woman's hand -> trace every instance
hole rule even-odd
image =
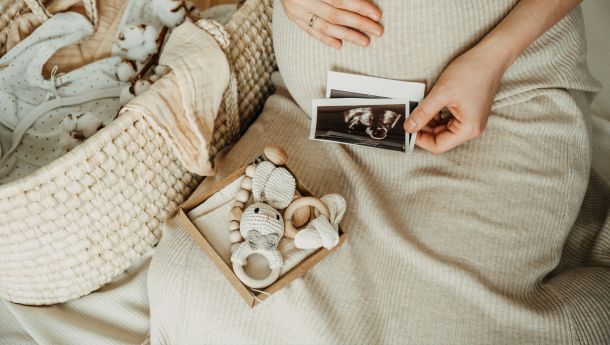
[[[336,49],[340,49],[344,40],[366,48],[370,42],[369,35],[376,36],[382,36],[383,28],[378,22],[381,17],[381,12],[378,7],[366,0],[280,0],[287,16],[312,36]]]
[[[525,49],[578,5],[582,0],[520,0],[507,16],[477,45],[452,62],[441,75],[429,94],[417,108],[405,123],[405,130],[412,133],[421,130],[416,143],[424,149],[437,154],[448,151],[461,144],[480,135],[485,129],[491,106],[504,72]],[[445,119],[439,114],[446,107],[454,116]]]
[[[500,50],[485,46],[476,46],[451,62],[442,73],[430,92],[409,117],[404,126],[406,131],[413,133],[420,130],[416,143],[420,147],[435,154],[444,153],[469,140],[481,135],[485,129],[493,101],[500,84],[503,74],[510,64],[510,58]],[[445,107],[453,116],[443,117]]]

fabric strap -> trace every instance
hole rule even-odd
[[[4,164],[10,155],[16,150],[28,129],[43,115],[56,108],[75,105],[85,103],[94,100],[108,98],[115,98],[119,97],[120,93],[123,88],[123,86],[94,91],[76,96],[70,97],[57,98],[41,104],[30,111],[17,125],[12,135],[12,146],[5,154],[4,152],[0,160],[0,165]]]

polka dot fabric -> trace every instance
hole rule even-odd
[[[116,64],[120,61],[119,57],[112,57],[100,60],[65,74],[56,74],[50,79],[45,79],[41,73],[44,64],[58,49],[79,41],[91,34],[93,29],[88,19],[76,13],[67,12],[58,14],[49,19],[36,31],[0,59],[0,65],[7,66],[0,70],[0,100],[3,110],[0,114],[1,159],[0,172],[0,183],[6,183],[23,177],[64,155],[69,149],[62,144],[62,136],[69,135],[61,122],[69,115],[75,115],[92,112],[106,125],[114,119],[120,107],[115,90],[126,84],[116,79]],[[100,99],[100,90],[111,90],[105,94]],[[84,98],[85,102],[74,104],[70,100],[80,101]],[[55,108],[52,104],[60,105]]]

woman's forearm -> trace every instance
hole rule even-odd
[[[511,11],[477,46],[483,47],[488,50],[501,54],[504,67],[508,68],[527,47],[570,12],[575,7],[583,0],[521,0]]]
[[[527,47],[570,12],[582,0],[521,0],[501,22],[474,47],[458,57],[446,67],[427,96],[411,114],[405,124],[405,130],[412,133],[419,131],[417,145],[433,153],[442,153],[478,136],[484,131],[493,101],[504,74],[508,68]],[[432,119],[437,117],[445,107],[454,115],[447,122],[434,126],[430,125]]]

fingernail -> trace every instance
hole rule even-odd
[[[368,12],[367,15],[368,17],[372,19],[372,20],[379,21],[379,19],[380,19],[378,14],[374,12]]]
[[[381,36],[381,31],[377,30],[370,30],[369,33],[370,34],[378,37]]]
[[[414,130],[416,128],[417,124],[414,120],[410,119],[408,119],[405,125],[405,129],[409,131]]]

